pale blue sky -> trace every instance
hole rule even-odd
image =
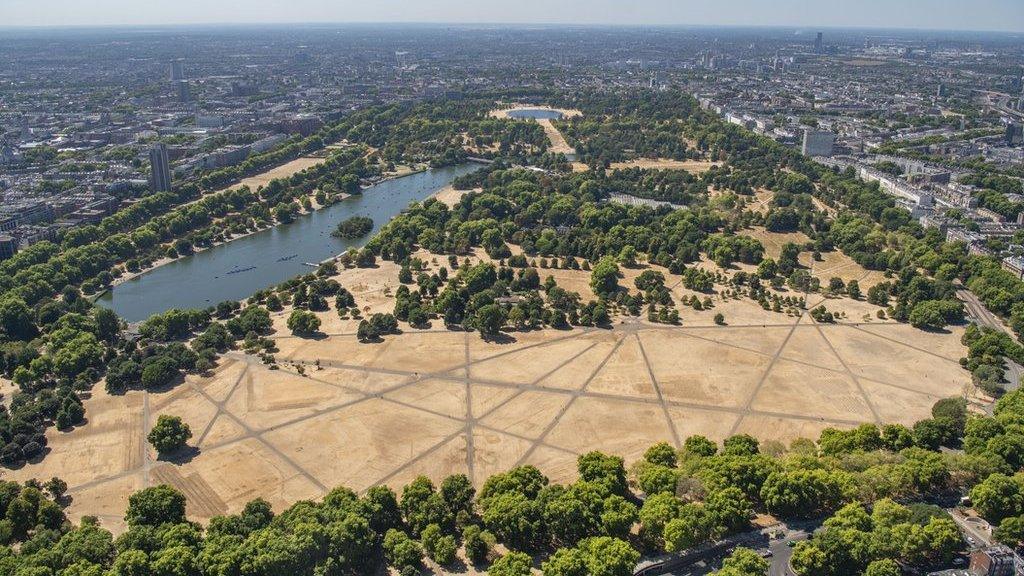
[[[1024,31],[1024,0],[502,0],[51,0],[0,0],[0,25],[23,26],[224,23],[368,22],[559,23],[601,24],[851,26],[980,30]]]

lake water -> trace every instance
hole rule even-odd
[[[318,263],[354,247],[360,247],[384,225],[412,202],[424,200],[460,176],[478,169],[475,164],[434,169],[381,183],[363,190],[363,194],[353,196],[321,210],[297,217],[294,222],[276,226],[169,263],[115,287],[98,299],[97,303],[112,309],[128,322],[136,322],[172,308],[205,308],[226,300],[242,300],[259,290],[274,286],[288,279],[315,270],[304,262]],[[351,240],[333,237],[331,233],[340,221],[356,215],[367,216],[374,220],[373,231],[365,237]]]
[[[554,110],[537,108],[538,109],[522,109],[510,110],[506,113],[510,118],[523,119],[541,119],[558,120],[562,118],[562,113]]]

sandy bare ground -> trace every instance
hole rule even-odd
[[[551,120],[547,119],[537,119],[536,121],[542,126],[550,142],[550,151],[557,154],[559,153],[569,155],[575,154],[575,149],[569,145],[562,134],[553,124]],[[516,110],[540,109],[551,110],[561,113],[563,118],[570,118],[583,115],[579,110],[554,108],[543,106],[535,106],[518,104],[514,104],[491,111],[489,115],[494,118],[500,118],[507,119],[511,117],[507,113]]]
[[[867,289],[885,280],[884,273],[877,271],[872,271],[865,269],[839,250],[835,250],[821,254],[821,260],[815,261],[811,252],[801,252],[799,259],[800,264],[809,269],[812,274],[820,279],[823,285],[827,285],[828,281],[833,277],[839,277],[845,282],[856,280],[865,294]],[[792,243],[802,246],[810,240],[806,235],[800,232],[784,233],[769,232],[760,227],[741,231],[742,235],[753,237],[761,242],[765,249],[765,255],[774,259],[778,260],[783,244]]]
[[[574,155],[576,152],[574,148],[569,145],[562,134],[553,124],[551,120],[545,119],[536,120],[543,128],[550,142],[550,152],[558,154]]]
[[[577,455],[598,448],[635,461],[652,442],[665,441],[678,445],[690,434],[703,434],[718,440],[743,431],[768,441],[817,436],[824,427],[851,427],[864,422],[911,423],[927,416],[934,401],[966,391],[970,377],[956,362],[964,354],[959,327],[946,334],[931,334],[872,316],[877,307],[849,299],[810,298],[847,315],[835,325],[818,325],[806,315],[767,312],[752,302],[713,295],[713,310],[682,309],[682,326],[665,326],[617,316],[615,327],[510,333],[506,342],[486,342],[474,333],[446,330],[437,320],[426,330],[409,329],[378,344],[358,344],[354,336],[357,321],[342,319],[333,311],[321,313],[323,338],[309,339],[292,336],[283,328],[287,312],[275,314],[278,371],[239,351],[226,354],[213,374],[191,377],[171,390],[108,396],[99,385],[86,404],[88,423],[68,433],[49,431],[51,453],[42,461],[8,473],[12,479],[63,477],[70,486],[72,518],[93,514],[114,531],[124,530],[122,517],[130,492],[158,483],[170,483],[187,493],[190,517],[199,521],[240,510],[251,498],[264,497],[279,511],[299,499],[319,497],[341,483],[359,491],[383,483],[399,488],[421,473],[438,480],[451,473],[468,473],[478,485],[489,475],[519,464],[535,464],[556,481],[573,480]],[[338,277],[367,313],[392,309],[398,266],[384,261],[377,268],[344,270]],[[191,425],[196,455],[177,462],[159,461],[144,439],[159,414],[178,414]],[[565,287],[591,298],[586,271],[542,269]],[[675,299],[690,295],[676,275],[665,274]],[[434,271],[446,258],[420,253]],[[643,270],[634,267],[619,284],[628,285]],[[728,319],[725,327],[714,324],[713,315],[720,312]]]
[[[661,170],[683,170],[695,174],[700,174],[717,165],[716,163],[706,161],[690,160],[655,159],[642,158],[630,161],[610,163],[611,170],[634,168]]]
[[[323,162],[326,158],[310,157],[301,157],[256,175],[243,179],[237,184],[230,188],[237,188],[243,186],[247,186],[254,190],[260,187],[268,184],[271,180],[290,177],[296,173]]]
[[[450,208],[456,205],[469,190],[456,190],[453,185],[449,184],[435,193],[433,197],[445,204]],[[474,189],[479,193],[480,188]]]

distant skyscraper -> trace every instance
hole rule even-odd
[[[180,81],[185,79],[183,67],[183,62],[180,60],[175,60],[170,63],[170,81],[175,82]]]
[[[814,48],[815,53],[821,54],[824,52],[823,41],[823,32],[818,32],[815,39]]]
[[[805,129],[803,133],[802,152],[806,156],[831,156],[833,151],[835,136],[832,132],[822,131],[817,131],[809,129]]]
[[[160,143],[150,149],[149,156],[151,164],[150,189],[155,192],[166,191],[171,191],[171,172],[167,148],[165,144]]]
[[[1024,125],[1014,123],[1010,122],[1006,127],[1005,132],[1005,142],[1007,146],[1014,146],[1024,144]]]
[[[189,82],[182,80],[177,83],[178,92],[178,96],[179,102],[184,103],[191,102],[192,99]]]

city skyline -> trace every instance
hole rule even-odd
[[[172,5],[143,5],[125,0],[100,0],[86,4],[65,0],[54,0],[46,12],[29,0],[9,0],[0,13],[7,26],[70,26],[211,24],[395,23],[651,25],[909,28],[913,29],[1012,32],[1024,32],[1024,3],[1011,0],[982,0],[969,5],[953,0],[903,0],[896,2],[868,0],[854,4],[831,1],[782,0],[768,3],[761,0],[684,1],[644,0],[628,5],[612,0],[589,2],[570,0],[555,3],[525,0],[512,11],[507,5],[491,1],[470,3],[463,0],[433,0],[412,5],[398,0],[382,0],[371,5],[347,0],[245,0],[183,0]]]

